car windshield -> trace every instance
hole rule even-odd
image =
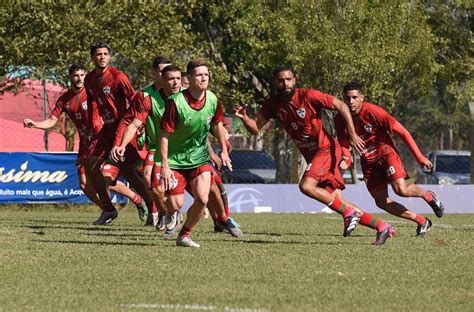
[[[454,173],[461,174],[467,174],[471,172],[470,156],[448,155],[437,155],[436,158],[436,166],[435,170],[438,172]]]
[[[232,162],[232,166],[236,169],[276,169],[276,165],[270,155],[264,152],[260,151],[236,151],[231,151],[230,157]]]

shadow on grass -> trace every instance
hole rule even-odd
[[[155,246],[158,244],[154,243],[150,243],[128,242],[118,242],[96,241],[89,241],[69,240],[34,240],[32,241],[41,243],[64,244],[70,244],[91,245],[109,245],[118,246],[116,245],[123,246]]]
[[[19,225],[15,227],[34,229],[32,230],[39,229],[53,229],[76,230],[90,231],[107,232],[115,232],[117,231],[122,232],[126,231],[127,232],[135,232],[140,231],[141,228],[137,227],[130,228],[128,227],[122,227],[100,226],[64,226],[60,225],[56,226],[48,225]]]

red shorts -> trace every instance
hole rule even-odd
[[[154,166],[155,162],[154,161],[154,157],[155,151],[153,150],[150,151],[149,150],[144,160],[144,162],[143,166]]]
[[[361,160],[361,165],[364,177],[365,178],[367,187],[370,193],[373,194],[383,190],[387,190],[387,184],[395,180],[402,178],[407,179],[408,175],[403,165],[403,163],[398,153],[396,152],[392,152],[369,164]]]
[[[94,156],[103,158],[107,159],[113,146],[115,137],[115,128],[111,127],[104,127],[97,136],[91,142],[89,149],[84,153],[88,156]],[[124,156],[125,160],[122,163],[126,165],[134,165],[137,161],[141,159],[139,154],[137,148],[131,144],[127,144]]]
[[[342,159],[342,152],[339,144],[336,142],[328,147],[317,151],[310,162],[308,164],[303,176],[305,178],[309,177],[319,181],[318,186],[327,190],[328,192],[333,193],[337,189],[343,190],[345,186],[343,179],[338,168],[339,164]]]
[[[212,166],[208,164],[204,164],[196,168],[184,170],[178,170],[172,169],[174,175],[177,180],[177,185],[173,190],[166,191],[166,195],[179,195],[184,194],[186,187],[187,183],[191,181],[201,174],[205,172],[209,172],[214,175],[214,170]],[[213,182],[213,179],[210,180],[210,186]]]
[[[161,166],[160,166],[155,163],[153,163],[153,166],[151,178],[151,184],[152,188],[158,188],[160,185],[160,178]]]
[[[115,163],[112,163],[108,161],[107,161],[103,163],[101,167],[101,171],[104,176],[108,176],[113,178],[113,180],[116,180],[120,175],[121,166]]]

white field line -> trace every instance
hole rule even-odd
[[[165,304],[155,303],[151,304],[147,303],[140,303],[136,304],[121,304],[121,308],[138,309],[146,308],[151,309],[160,309],[183,310],[200,310],[209,311],[218,310],[222,311],[222,309],[216,306],[211,305],[189,304]],[[263,309],[244,308],[228,307],[224,307],[223,311],[234,312],[266,312],[269,310]]]

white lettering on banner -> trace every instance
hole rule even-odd
[[[7,172],[9,173],[3,174],[7,169],[4,167],[0,167],[0,182],[8,183],[11,182],[19,183],[21,182],[25,183],[31,181],[31,182],[52,183],[60,183],[67,179],[68,175],[67,175],[66,171],[56,171],[52,172],[48,171],[26,171],[28,168],[28,160],[20,166],[20,171],[16,171],[16,169],[12,169]]]
[[[255,188],[247,187],[242,187],[236,189],[229,193],[228,198],[230,204],[229,207],[230,209],[235,208],[235,212],[241,212],[243,206],[251,204],[251,211],[255,211],[256,206],[260,206],[260,202],[263,202],[263,194]],[[266,207],[271,209],[270,206]]]

